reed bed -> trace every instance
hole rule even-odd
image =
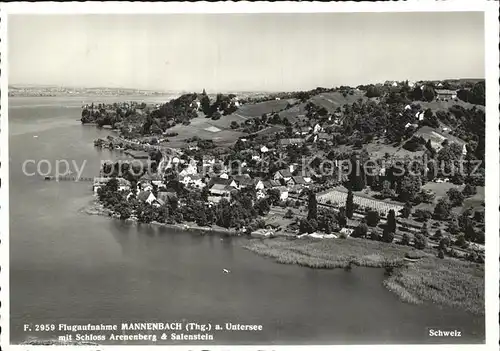
[[[484,314],[484,265],[462,261],[452,258],[439,259],[432,254],[406,246],[376,242],[368,240],[350,238],[346,240],[338,239],[325,239],[321,240],[308,238],[292,240],[281,238],[274,239],[250,240],[243,247],[257,254],[275,259],[278,263],[287,264],[295,264],[311,268],[322,269],[344,268],[354,265],[366,267],[388,268],[391,272],[383,283],[386,288],[396,294],[402,301],[415,304],[430,303],[466,310],[475,314]],[[416,262],[406,262],[404,257],[412,257],[417,258]]]

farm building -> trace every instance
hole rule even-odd
[[[289,138],[287,139],[280,139],[279,142],[281,146],[296,145],[302,144],[304,143],[304,139],[300,138]]]
[[[457,92],[453,90],[441,89],[437,89],[436,92],[436,98],[439,99],[443,100],[448,99],[455,99],[457,96]]]
[[[212,196],[216,196],[226,198],[229,200],[231,191],[235,189],[234,188],[230,186],[221,184],[214,184],[210,189],[210,195]]]
[[[98,190],[113,178],[105,177],[98,177],[94,178],[93,188],[94,194],[97,194]],[[116,178],[118,181],[118,191],[130,190],[130,182],[127,180],[123,178]]]
[[[428,126],[424,126],[419,129],[414,135],[417,137],[421,137],[426,141],[430,140],[432,146],[437,152],[443,147],[442,143],[446,140],[451,143],[455,143],[460,145],[464,151],[463,152],[464,156],[467,151],[466,147],[466,143],[462,140],[445,132],[439,131],[434,128]]]
[[[377,211],[383,215],[386,216],[389,210],[393,209],[397,214],[403,207],[402,205],[396,204],[390,202],[362,197],[354,194],[353,199],[354,203],[363,208],[370,208]],[[347,192],[337,190],[333,190],[329,192],[318,196],[317,195],[318,203],[323,204],[327,204],[327,201],[338,206],[344,206],[346,202],[347,198]]]

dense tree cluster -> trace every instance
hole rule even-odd
[[[471,89],[460,89],[457,93],[457,97],[462,100],[469,103],[481,105],[485,106],[485,81],[476,83]]]

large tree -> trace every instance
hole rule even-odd
[[[434,100],[435,96],[435,92],[433,87],[429,86],[426,85],[423,90],[422,92],[422,96],[424,100],[429,102]]]
[[[391,209],[388,214],[387,221],[387,228],[389,232],[394,233],[396,232],[397,227],[395,215],[395,211],[392,209]]]
[[[441,220],[445,220],[449,218],[451,211],[451,205],[449,201],[445,198],[441,198],[438,202],[435,207],[434,212],[434,217],[437,219]]]
[[[464,195],[456,188],[452,188],[447,191],[447,195],[448,197],[452,207],[461,206],[463,202],[464,198]]]
[[[308,201],[308,217],[307,215],[308,220],[314,219],[315,221],[317,218],[317,203],[316,194],[312,191],[309,192]]]
[[[354,211],[354,205],[353,198],[353,194],[351,189],[349,189],[348,192],[346,202],[345,210],[345,214],[347,218],[352,219]]]
[[[403,202],[414,202],[418,193],[420,192],[421,184],[422,186],[421,180],[419,176],[405,176],[400,183],[399,196],[399,200]]]

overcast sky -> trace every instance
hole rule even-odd
[[[264,91],[305,90],[320,86],[355,85],[393,80],[411,80],[457,78],[484,78],[484,19],[482,13],[352,13],[320,14],[239,14],[211,15],[197,14],[175,15],[9,15],[8,29],[9,49],[9,83],[97,87],[101,86],[146,89],[199,91],[204,88],[209,92],[220,91]]]

